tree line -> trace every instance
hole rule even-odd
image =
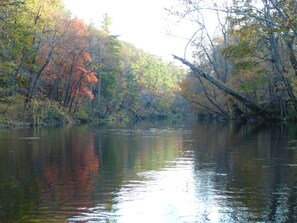
[[[296,57],[297,49],[296,39],[297,35],[297,0],[258,0],[214,1],[208,2],[197,0],[182,0],[176,9],[169,9],[170,13],[183,20],[190,21],[194,30],[190,42],[193,49],[193,62],[178,56],[174,57],[190,68],[189,76],[181,82],[180,89],[180,94],[193,103],[193,107],[201,113],[214,117],[249,119],[259,118],[270,119],[297,119],[297,102],[296,98],[297,90],[297,61]],[[212,35],[206,20],[217,21],[216,35]],[[212,17],[206,16],[207,12]]]
[[[122,41],[110,32],[111,19],[108,15],[104,15],[100,29],[93,24],[86,24],[81,20],[73,17],[65,8],[62,0],[2,0],[0,6],[0,123],[12,120],[30,123],[34,125],[45,122],[60,122],[67,119],[71,116],[84,120],[98,121],[100,119],[108,119],[112,121],[123,121],[135,118],[162,117],[177,115],[187,112],[184,99],[175,91],[187,71],[171,63],[165,62],[160,58],[135,47],[131,44]]]
[[[81,20],[73,17],[65,8],[62,0],[2,0],[0,6],[0,124],[13,120],[34,124],[69,120],[73,117],[83,121],[97,121],[103,119],[110,121],[125,121],[155,117],[182,116],[195,112],[199,117],[221,118],[226,119],[233,118],[246,120],[255,118],[270,119],[297,119],[297,60],[296,56],[297,16],[297,4],[295,0],[257,0],[215,1],[207,2],[200,0],[180,0],[176,8],[168,9],[169,13],[181,20],[189,21],[193,28],[193,35],[189,40],[192,50],[192,60],[175,55],[174,57],[188,67],[189,71],[172,63],[165,62],[159,58],[120,40],[117,35],[112,35],[110,30],[111,18],[104,14],[100,28],[93,24],[86,24]],[[210,18],[217,23],[215,34],[211,33],[207,23]]]

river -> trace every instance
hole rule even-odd
[[[200,122],[190,120],[184,121],[143,122],[124,128],[90,127],[86,126],[66,128],[49,128],[6,130],[0,130],[0,222],[67,222],[71,223],[80,222],[164,223],[221,222],[297,222],[297,125],[287,125],[275,123],[263,125],[242,125],[238,123],[222,122]]]

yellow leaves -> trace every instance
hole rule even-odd
[[[175,85],[173,89],[175,92],[181,92],[182,90],[182,89],[180,85]]]

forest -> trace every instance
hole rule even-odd
[[[70,122],[74,120],[97,123],[103,120],[107,122],[125,122],[135,119],[160,118],[171,116],[180,116],[186,111],[183,98],[176,93],[176,87],[186,74],[186,70],[171,63],[165,62],[159,58],[118,39],[117,35],[112,35],[110,31],[111,19],[107,14],[103,16],[100,28],[74,17],[65,8],[62,0],[30,0],[22,1],[10,0],[6,1],[2,0],[0,6],[0,58],[0,123],[7,124],[27,123],[34,126],[44,124]]]
[[[64,6],[63,0],[1,0],[0,7],[0,125],[8,126],[23,123],[33,126],[76,121],[97,123],[101,121],[110,122],[125,122],[136,120],[153,118],[182,117],[192,115],[204,118],[249,120],[256,119],[296,120],[297,116],[297,60],[296,56],[297,46],[296,42],[297,30],[297,2],[293,0],[242,0],[209,2],[198,0],[180,0],[177,5],[167,9],[168,15],[191,23],[193,28],[193,36],[188,40],[191,47],[191,59],[177,55],[173,55],[177,63],[165,62],[160,58],[119,39],[117,35],[112,35],[110,29],[112,18],[104,14],[100,28],[72,16]],[[212,35],[208,28],[205,13],[210,12],[213,20],[217,21],[216,34]]]

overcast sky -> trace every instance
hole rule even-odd
[[[172,60],[172,54],[183,56],[185,46],[187,41],[182,39],[170,36],[166,34],[168,30],[174,29],[174,23],[170,19],[167,12],[164,9],[164,7],[169,7],[174,4],[175,0],[64,0],[66,7],[76,16],[85,20],[87,23],[91,21],[97,24],[101,23],[104,13],[107,13],[112,19],[112,23],[111,30],[112,34],[120,35],[120,39],[133,44],[138,48],[143,49],[148,52],[160,56],[166,60]],[[181,35],[190,36],[190,33],[186,34],[184,30]]]

